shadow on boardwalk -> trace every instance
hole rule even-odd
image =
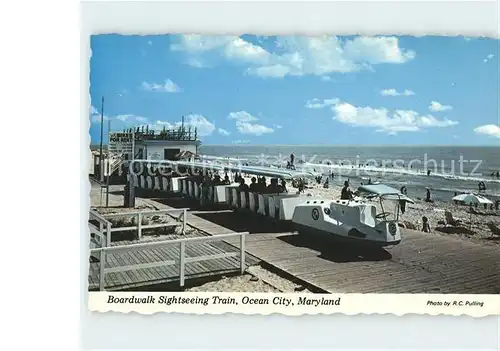
[[[280,236],[277,238],[291,245],[298,247],[302,247],[310,249],[319,253],[319,257],[334,262],[339,263],[367,261],[371,261],[375,262],[379,261],[390,260],[392,257],[391,253],[382,248],[370,248],[356,247],[348,244],[336,242],[333,240],[328,240],[315,238],[305,237],[301,235],[293,234]]]

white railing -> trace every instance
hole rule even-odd
[[[110,232],[137,230],[138,239],[142,238],[142,232],[144,229],[161,228],[182,226],[182,234],[185,235],[187,216],[187,208],[183,208],[179,209],[165,209],[149,211],[136,211],[132,212],[112,213],[103,215],[104,218],[119,217],[131,217],[135,218],[136,222],[135,226],[123,227],[118,227],[110,228]],[[142,220],[144,216],[153,215],[159,215],[162,214],[166,214],[176,219],[176,223],[169,223],[171,222],[152,224],[146,225],[142,224]],[[170,214],[177,213],[180,212],[180,216],[176,217]]]
[[[103,215],[93,210],[89,211],[89,225],[89,234],[99,238],[99,240],[90,240],[90,255],[102,262],[106,262],[106,251],[103,250],[97,255],[95,250],[111,247],[111,236],[113,232],[128,230],[137,230],[139,240],[142,234],[143,229],[178,226],[182,226],[182,232],[183,236],[185,233],[187,217],[187,209],[183,208],[184,209],[175,209],[148,211],[141,211],[109,214]],[[177,223],[165,223],[150,225],[142,225],[142,219],[144,215],[160,214],[164,213],[169,214],[173,212],[181,212],[181,215],[175,219],[177,219]],[[132,216],[136,216],[137,220],[137,225],[135,226],[122,228],[118,227],[113,228],[111,222],[105,217],[115,217],[118,216],[123,217]],[[100,286],[103,286],[104,282],[104,265],[100,264]],[[91,221],[98,221],[99,228],[90,222]]]
[[[202,237],[177,239],[153,242],[107,247],[96,248],[90,250],[91,254],[97,254],[101,257],[100,261],[99,278],[99,291],[105,291],[105,274],[121,272],[142,269],[167,266],[179,264],[179,277],[180,287],[184,287],[185,283],[185,265],[188,263],[239,256],[240,260],[240,273],[243,274],[246,268],[245,255],[245,237],[249,232],[244,232],[240,233],[233,233]],[[106,268],[106,253],[111,252],[117,252],[141,249],[147,249],[165,247],[179,245],[179,255],[176,259],[172,259],[160,261],[123,266]],[[186,257],[185,253],[186,249],[186,245],[194,243],[217,241],[222,241],[228,238],[237,237],[238,235],[240,238],[239,252],[225,252],[220,254],[216,254],[193,257]]]
[[[90,234],[98,235],[100,242],[101,246],[110,246],[111,242],[112,223],[100,214],[93,210],[89,210],[89,222],[93,220],[98,222],[99,227],[97,227],[91,223],[89,223],[89,228]]]

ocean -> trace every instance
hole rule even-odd
[[[246,159],[249,164],[260,165],[284,165],[293,151],[295,158],[295,164],[299,167],[305,167],[318,172],[335,173],[334,184],[342,184],[346,179],[351,182],[352,187],[356,187],[363,183],[367,183],[369,178],[373,182],[380,182],[400,189],[403,185],[407,187],[408,195],[417,198],[424,198],[427,187],[431,189],[432,197],[437,200],[450,201],[456,192],[478,192],[478,185],[482,180],[486,187],[485,195],[493,199],[500,198],[500,178],[496,176],[496,172],[500,172],[500,146],[484,147],[458,146],[328,146],[296,145],[201,145],[199,154]]]

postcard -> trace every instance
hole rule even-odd
[[[484,37],[376,35],[372,36],[210,35],[186,34],[133,35],[97,34],[90,39],[90,171],[88,306],[91,311],[193,313],[283,314],[287,315],[372,313],[487,316],[500,314],[500,176],[498,102],[498,40]]]

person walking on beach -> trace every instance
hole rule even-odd
[[[297,181],[296,185],[297,185],[298,190],[298,194],[300,194],[304,192],[305,186],[305,182],[303,178],[299,178]]]
[[[293,167],[294,165],[294,161],[295,157],[293,153],[293,151],[290,155],[290,167]]]
[[[429,233],[430,231],[430,225],[428,221],[428,218],[425,216],[423,216],[422,219],[422,224],[423,222],[422,228],[422,232],[426,232]]]
[[[329,179],[328,177],[323,185],[323,188],[327,189],[328,187],[329,189]]]
[[[425,202],[432,202],[431,197],[431,193],[429,188],[426,188],[426,195]]]
[[[400,200],[399,202],[402,215],[403,214],[404,214],[406,210],[406,200]],[[400,191],[402,195],[406,195],[406,187],[404,186],[402,186],[400,190]]]

